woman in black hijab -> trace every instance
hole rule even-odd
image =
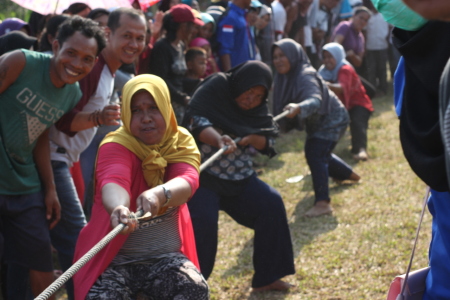
[[[290,110],[288,118],[293,118],[290,123],[283,120],[287,129],[294,127],[301,130],[305,127],[307,135],[305,146],[305,156],[311,171],[315,195],[315,206],[305,213],[306,216],[314,217],[332,212],[329,195],[328,178],[330,177],[337,181],[349,180],[357,181],[361,178],[354,172],[350,166],[332,152],[338,141],[348,127],[349,117],[347,111],[336,95],[330,90],[314,68],[312,67],[302,46],[291,39],[283,39],[273,44],[272,53],[273,64],[276,70],[274,86],[274,113],[277,114],[284,110]]]
[[[278,128],[268,110],[267,95],[272,83],[271,71],[263,62],[249,61],[238,66],[225,73],[217,73],[205,79],[195,92],[188,107],[183,124],[191,131],[196,140],[204,161],[210,157],[225,145],[229,146],[228,150],[201,173],[200,186],[188,204],[193,223],[199,261],[203,275],[208,278],[213,269],[217,247],[218,218],[219,210],[223,210],[240,224],[255,230],[253,260],[255,272],[252,282],[253,291],[270,290],[287,290],[291,285],[281,280],[284,276],[295,273],[292,246],[285,208],[281,197],[277,191],[259,179],[252,168],[251,147],[271,157],[276,154],[273,148],[274,138],[278,132]],[[235,145],[234,138],[242,138]]]

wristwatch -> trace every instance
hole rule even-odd
[[[168,204],[171,198],[172,198],[172,194],[170,190],[170,189],[167,188],[163,185],[160,186],[162,187],[165,197],[166,197],[166,201],[163,206],[164,207],[168,206]]]

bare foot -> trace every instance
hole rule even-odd
[[[337,184],[341,184],[348,183],[348,181],[352,181],[354,183],[359,182],[361,178],[358,174],[353,171],[352,172],[348,178],[343,180],[344,179],[338,179],[333,177],[331,178],[333,182],[335,182]]]
[[[305,216],[310,217],[315,217],[326,214],[331,214],[333,210],[332,209],[330,204],[329,201],[323,200],[315,203],[315,205],[305,213]]]
[[[353,171],[349,177],[348,180],[355,181],[356,181],[356,182],[360,180],[361,178],[358,174]]]
[[[359,161],[367,161],[368,159],[368,155],[365,149],[363,148],[361,148],[358,153],[353,155],[354,160]]]
[[[294,286],[290,284],[281,280],[276,280],[270,284],[262,287],[254,288],[253,287],[252,292],[258,292],[274,290],[279,291],[286,291],[290,288]]]

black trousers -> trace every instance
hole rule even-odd
[[[367,137],[368,121],[370,117],[371,113],[369,110],[361,106],[355,106],[349,110],[350,122],[350,126],[352,147],[351,152],[357,154],[361,148],[367,149]]]
[[[192,198],[188,203],[194,229],[198,257],[202,274],[207,280],[213,269],[217,250],[218,234],[218,224],[219,210],[223,210],[238,223],[254,230],[253,253],[253,263],[255,271],[252,282],[252,287],[261,287],[269,284],[287,275],[295,273],[292,244],[284,204],[280,195],[276,190],[259,179],[254,175],[247,179],[235,182],[221,179],[203,172],[201,176],[201,185]]]

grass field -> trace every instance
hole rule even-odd
[[[348,131],[334,152],[353,166],[355,171],[362,177],[361,183],[352,185],[348,184],[338,185],[330,181],[330,189],[334,211],[333,215],[314,218],[307,218],[302,215],[313,205],[314,197],[311,177],[304,156],[303,148],[305,137],[304,133],[294,132],[281,136],[277,141],[278,156],[270,160],[259,157],[258,162],[263,165],[261,178],[279,190],[285,202],[294,248],[296,274],[286,277],[295,287],[286,293],[274,292],[251,294],[250,283],[253,272],[251,260],[253,232],[237,224],[224,213],[220,218],[220,242],[215,269],[209,280],[212,299],[385,299],[391,280],[397,275],[405,272],[411,249],[426,187],[412,172],[402,153],[398,135],[398,120],[392,107],[392,96],[373,99],[375,111],[370,121],[368,152],[371,158],[366,162],[355,163],[350,154],[350,137]],[[427,266],[427,250],[430,237],[431,217],[427,211],[413,269]],[[297,183],[287,183],[286,179],[297,175],[305,175],[304,179]]]
[[[253,232],[237,224],[225,214],[220,214],[220,240],[215,269],[209,280],[211,299],[237,300],[244,299],[326,299],[330,300],[347,299],[385,299],[391,280],[397,275],[405,272],[411,249],[420,212],[425,186],[413,173],[403,156],[398,136],[398,121],[392,106],[392,96],[373,99],[375,111],[370,121],[368,152],[371,158],[366,162],[355,163],[350,154],[350,135],[346,134],[335,149],[335,153],[352,165],[362,179],[359,184],[337,184],[330,182],[330,189],[334,211],[332,215],[315,218],[307,218],[302,215],[313,205],[314,197],[309,169],[305,161],[303,150],[305,135],[299,132],[291,132],[280,137],[276,145],[279,155],[270,160],[259,156],[256,161],[261,165],[261,178],[279,190],[285,202],[294,248],[296,273],[284,279],[296,286],[286,293],[274,292],[252,294],[250,284],[253,272],[252,257]],[[427,265],[427,250],[430,237],[431,216],[426,212],[413,270]],[[304,179],[296,183],[287,183],[286,179],[297,175],[305,175]],[[60,292],[57,299],[66,299],[64,293]]]

